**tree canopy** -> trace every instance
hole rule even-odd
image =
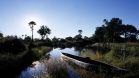
[[[43,41],[45,37],[48,38],[48,34],[52,33],[51,32],[51,30],[46,26],[42,25],[38,31],[37,31],[41,36],[41,37]]]
[[[126,26],[126,24],[122,24],[122,20],[119,18],[113,18],[109,21],[106,19],[104,19],[104,24],[101,26],[96,28],[95,35],[94,33],[94,38],[99,42],[123,42],[132,41],[136,41],[137,39],[137,35],[138,31],[136,27],[132,25],[127,24]]]

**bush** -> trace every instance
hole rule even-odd
[[[24,51],[26,48],[22,41],[18,39],[8,39],[4,40],[4,41],[0,43],[0,52],[3,53],[13,53],[14,54]]]

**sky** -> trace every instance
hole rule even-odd
[[[89,37],[93,35],[95,30],[97,26],[100,26],[105,23],[103,23],[103,19],[107,19],[109,20],[114,17],[122,19],[124,24],[131,24],[135,26],[139,29],[139,0],[0,0],[0,32],[2,32],[5,36],[8,35],[16,35],[20,37],[23,35],[27,34],[27,35],[31,36],[31,30],[28,24],[31,21],[35,21],[37,25],[35,26],[34,27],[34,35],[36,38],[40,38],[39,34],[37,32],[41,25],[45,25],[49,27],[51,29],[51,33],[48,37],[52,38],[55,36],[60,38],[64,38],[69,36],[73,37],[78,34],[78,30],[83,30],[83,36],[87,36]]]

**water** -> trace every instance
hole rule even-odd
[[[79,55],[79,51],[75,51],[75,48],[67,48],[63,49],[57,48],[55,49],[53,49],[50,53],[50,57],[53,58],[60,58],[61,54],[61,52],[66,53],[72,54],[73,55],[77,55],[78,56]]]
[[[16,78],[27,78],[38,77],[42,77],[40,76],[46,73],[47,73],[47,67],[45,66],[47,66],[46,62],[43,62],[47,60],[48,60],[48,58],[46,58],[44,57],[50,55],[49,58],[49,61],[51,59],[60,59],[61,55],[61,52],[67,53],[71,54],[76,55],[78,56],[80,51],[74,48],[67,48],[63,49],[58,48],[54,49],[53,50],[48,53],[50,54],[46,54],[40,61],[36,61],[32,63],[32,65],[27,67],[26,69],[21,72],[21,74]],[[79,78],[78,74],[74,72],[74,69],[70,66],[68,66],[68,70],[69,78],[73,78],[72,76],[73,76],[74,73],[74,78],[75,78]]]
[[[36,61],[32,63],[36,65],[32,66],[30,66],[26,68],[26,69],[22,71],[19,77],[20,78],[31,78],[35,77],[40,76],[44,73],[46,72],[46,68],[44,64],[45,63],[38,62],[40,61]]]

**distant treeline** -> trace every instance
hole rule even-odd
[[[97,42],[114,42],[112,43],[117,42],[136,42],[138,38],[139,34],[139,30],[136,30],[138,29],[134,26],[129,24],[123,24],[121,19],[117,18],[113,18],[109,21],[105,19],[104,20],[104,24],[101,26],[96,28],[95,34],[93,36],[94,41]]]
[[[96,27],[95,33],[90,37],[84,36],[84,37],[82,36],[83,30],[78,30],[78,34],[73,37],[59,38],[55,37],[51,39],[47,36],[50,34],[51,34],[51,30],[46,26],[42,25],[38,31],[37,31],[39,35],[40,33],[41,39],[34,38],[36,39],[34,39],[29,36],[25,35],[22,35],[22,38],[18,38],[17,36],[11,36],[3,37],[3,35],[4,34],[0,33],[0,37],[1,39],[8,38],[14,38],[19,39],[25,43],[27,43],[27,44],[31,42],[32,42],[32,40],[34,41],[34,45],[38,46],[43,45],[57,47],[67,47],[80,46],[84,46],[94,43],[108,43],[106,42],[115,43],[132,42],[136,42],[138,41],[139,31],[135,26],[127,24],[123,24],[121,19],[119,18],[112,18],[112,19],[108,21],[109,20],[104,19],[104,24],[102,26]],[[33,22],[33,25],[31,25],[32,27],[34,24],[36,22]],[[30,22],[29,24],[30,26]],[[33,30],[31,31],[33,32]],[[31,34],[33,35],[33,33]]]

